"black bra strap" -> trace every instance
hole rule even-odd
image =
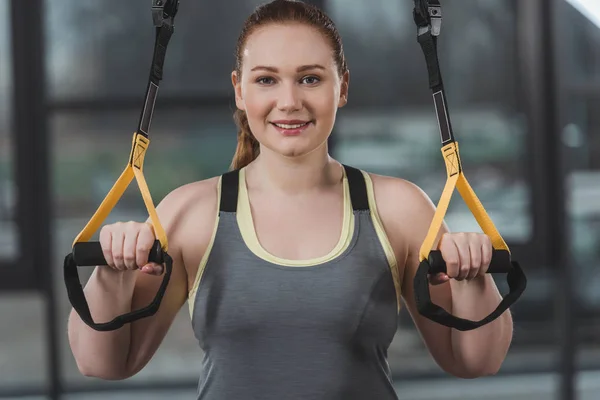
[[[364,211],[369,210],[369,204],[366,184],[364,176],[360,170],[343,164],[348,181],[349,187],[352,206],[354,211]]]
[[[236,212],[237,208],[238,197],[239,187],[239,170],[234,170],[226,173],[222,175],[221,187],[220,212]]]

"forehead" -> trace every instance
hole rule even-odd
[[[296,23],[287,25],[272,24],[258,29],[249,36],[243,50],[244,66],[251,68],[257,65],[267,65],[280,67],[304,65],[309,64],[320,64],[328,67],[334,64],[331,47],[325,36],[315,28],[305,25]]]

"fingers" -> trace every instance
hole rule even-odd
[[[161,275],[163,271],[163,266],[155,263],[148,263],[148,256],[154,244],[155,236],[152,226],[146,223],[140,230],[137,242],[137,265],[141,266],[141,271],[153,275]]]
[[[493,248],[491,240],[488,235],[482,235],[483,242],[481,247],[482,257],[480,275],[486,273],[491,263],[492,258],[493,254]]]
[[[159,264],[151,263],[149,263],[141,268],[141,271],[150,275],[160,276],[163,272],[163,266]]]
[[[99,238],[100,244],[102,248],[103,254],[108,266],[115,268],[114,261],[112,255],[112,233],[108,227],[104,226],[100,231]]]
[[[440,242],[439,249],[446,264],[446,271],[447,277],[458,281],[471,280],[486,273],[491,261],[493,250],[490,239],[487,235],[476,233],[455,233],[453,234],[444,234]],[[431,278],[431,282],[442,282],[442,277]]]
[[[429,277],[429,282],[433,285],[439,285],[447,282],[451,279],[450,278],[447,274],[439,273],[440,274],[436,274]]]
[[[140,228],[137,240],[136,255],[136,261],[138,266],[144,266],[148,263],[148,259],[149,253],[154,243],[155,238],[154,233],[152,229],[148,224],[144,224],[145,226]]]
[[[143,272],[154,275],[161,275],[163,271],[163,266],[158,264],[148,262],[149,254],[155,240],[154,230],[150,224],[144,223],[129,222],[125,223],[118,222],[114,224],[103,227],[100,232],[100,243],[102,248],[103,254],[108,266],[116,270],[123,271],[141,269]]]
[[[137,256],[136,254],[137,250],[137,244],[138,238],[140,231],[139,226],[133,222],[128,222],[125,227],[125,233],[123,243],[123,262],[127,270],[134,270],[138,269]]]
[[[471,280],[478,276],[481,268],[482,260],[482,240],[478,237],[473,237],[468,240],[467,245],[470,256],[470,268],[468,269],[468,273],[465,279],[467,280]]]
[[[459,254],[459,266],[458,275],[454,278],[458,281],[464,280],[468,277],[471,266],[471,261],[469,241],[467,234],[460,233],[455,235],[454,240],[457,249]]]
[[[114,268],[123,272],[126,268],[124,262],[123,250],[125,235],[122,230],[112,231],[112,256],[113,260]]]
[[[453,235],[448,234],[444,234],[441,239],[439,247],[443,258],[446,264],[446,275],[450,278],[456,279],[459,275],[460,263],[460,257],[458,249],[454,239]]]

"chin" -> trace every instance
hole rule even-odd
[[[287,141],[287,143],[273,143],[267,146],[271,151],[275,153],[283,156],[287,158],[295,158],[304,156],[309,154],[321,147],[321,144],[309,143],[293,140],[295,141]]]

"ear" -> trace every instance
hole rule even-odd
[[[346,105],[348,101],[349,81],[349,70],[347,70],[342,77],[341,85],[339,102],[338,103],[338,107],[342,107]]]
[[[236,71],[231,72],[231,79],[235,94],[235,100],[237,108],[241,110],[245,110],[245,105],[242,97],[241,82],[238,75]]]

